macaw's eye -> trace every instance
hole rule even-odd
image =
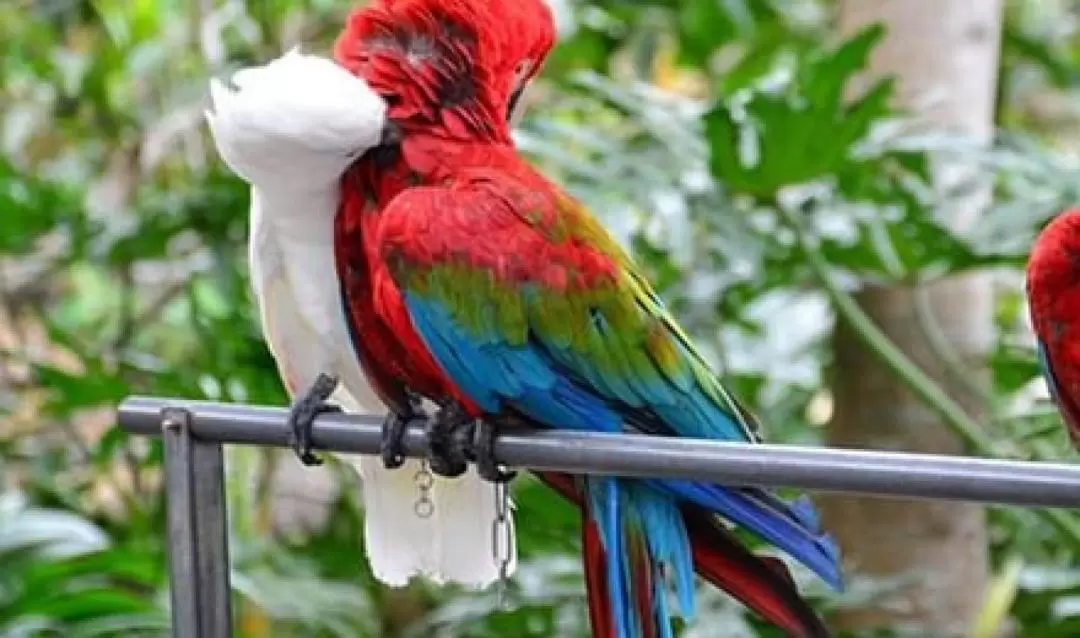
[[[514,80],[515,88],[520,88],[521,84],[531,71],[533,64],[531,59],[524,59],[517,64],[514,69]]]

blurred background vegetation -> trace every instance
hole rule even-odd
[[[1034,232],[1055,212],[1077,200],[1080,123],[1080,3],[1073,0],[848,0],[554,0],[563,39],[530,96],[531,109],[518,134],[523,150],[592,206],[646,266],[659,288],[778,441],[913,449],[1028,459],[1069,457],[1064,433],[1039,380],[1022,295],[1022,266]],[[113,407],[130,393],[282,405],[286,399],[256,323],[244,268],[248,191],[217,159],[201,120],[208,77],[273,58],[295,43],[324,53],[352,3],[342,0],[9,0],[0,4],[0,405],[0,636],[168,635],[160,444],[129,437],[114,427]],[[389,592],[374,583],[363,559],[357,478],[342,467],[302,471],[288,453],[230,449],[229,492],[238,636],[586,636],[575,513],[529,479],[515,485],[522,563],[502,607],[492,592],[473,593],[424,585]],[[851,587],[837,597],[801,572],[796,574],[841,636],[1080,636],[1080,513],[822,497],[826,516],[846,549]],[[702,590],[699,618],[681,636],[765,637],[778,635],[719,594]]]

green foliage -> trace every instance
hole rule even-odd
[[[217,160],[201,126],[206,77],[269,58],[300,39],[311,50],[325,50],[349,4],[319,0],[259,2],[208,11],[206,2],[0,2],[0,144],[0,489],[0,618],[0,635],[163,635],[167,607],[160,443],[132,438],[111,426],[111,407],[132,393],[276,404],[286,402],[273,361],[261,340],[245,277],[247,191]],[[1053,211],[1077,197],[1075,171],[1053,146],[1066,146],[1023,105],[1035,91],[1074,86],[1077,76],[1076,38],[1048,28],[1062,18],[1010,5],[999,120],[1008,136],[988,152],[954,138],[907,135],[886,78],[853,93],[854,79],[882,34],[874,27],[846,41],[826,44],[827,3],[808,0],[601,0],[563,3],[573,24],[550,61],[534,107],[519,134],[521,148],[595,210],[637,257],[665,298],[742,398],[764,417],[769,439],[816,442],[830,359],[827,336],[850,291],[866,283],[921,281],[976,267],[992,266],[1016,279],[1031,237]],[[521,565],[501,608],[494,592],[472,593],[420,584],[395,593],[377,586],[362,558],[362,522],[355,475],[334,463],[334,478],[342,488],[327,505],[326,520],[299,531],[270,524],[277,501],[271,479],[288,456],[238,448],[229,452],[229,489],[239,635],[322,636],[585,636],[576,513],[533,480],[518,481],[516,495]],[[1022,636],[1075,635],[1078,576],[1066,566],[1080,557],[1080,523],[1073,514],[997,509],[992,514],[994,560],[1021,560],[1012,612]],[[1024,324],[1020,290],[1013,284],[996,309],[1000,339],[990,356],[992,423],[975,425],[988,453],[1059,459],[1067,445],[1053,408],[1030,398],[1038,372]],[[940,158],[962,158],[995,184],[997,199],[979,227],[963,235],[950,230],[942,213],[962,192],[935,191],[930,165]],[[776,636],[724,596],[702,590],[699,619],[682,636]],[[801,570],[797,575],[820,606],[869,605],[888,583],[854,583],[845,597],[831,597]],[[690,98],[657,86],[662,74],[689,75],[703,89]],[[950,353],[922,327],[945,361]],[[916,384],[902,360],[894,368]]]
[[[167,620],[155,600],[163,573],[162,557],[152,551],[111,547],[104,530],[71,512],[28,507],[16,491],[0,496],[0,636],[62,635],[76,637],[139,636],[160,635],[167,627]]]
[[[892,82],[888,79],[879,80],[861,96],[853,100],[846,100],[843,91],[855,73],[864,67],[871,47],[881,39],[884,28],[874,25],[830,53],[808,59],[795,70],[795,82],[774,92],[761,91],[735,105],[718,107],[705,116],[707,138],[711,149],[711,168],[732,192],[772,198],[782,187],[835,175],[844,183],[843,174],[851,172],[865,176],[875,168],[851,155],[852,146],[866,137],[873,123],[889,114],[888,104]]]

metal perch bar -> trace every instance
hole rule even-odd
[[[508,466],[575,473],[688,478],[730,485],[779,486],[890,497],[955,500],[1040,507],[1080,507],[1080,465],[999,460],[907,453],[798,447],[785,445],[751,445],[690,439],[624,434],[571,433],[562,431],[514,431],[497,438],[495,456]],[[286,446],[289,432],[284,409],[170,399],[132,397],[119,407],[119,422],[123,428],[139,434],[162,435],[162,409],[181,408],[188,416],[193,441]],[[331,414],[319,415],[313,431],[314,446],[322,450],[364,454],[377,454],[382,416]],[[405,439],[409,456],[422,456],[427,450],[422,430],[412,429]]]

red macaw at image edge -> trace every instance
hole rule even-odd
[[[1060,214],[1043,229],[1033,246],[1027,268],[1027,291],[1030,314],[1037,341],[1040,364],[1050,392],[1058,407],[1074,445],[1080,447],[1080,213],[1074,209]]]
[[[538,71],[555,40],[553,17],[543,0],[376,0],[352,14],[334,49],[337,62],[364,80],[387,101],[389,122],[381,144],[361,157],[343,178],[334,240],[338,274],[355,352],[376,394],[393,412],[384,429],[383,459],[388,468],[401,465],[401,436],[409,420],[426,420],[433,471],[448,478],[463,473],[471,454],[484,478],[499,482],[512,478],[496,466],[490,450],[496,428],[518,425],[758,442],[752,420],[721,385],[630,258],[582,206],[520,159],[512,143],[508,121],[526,84]],[[693,480],[580,477],[543,473],[540,479],[581,506],[586,584],[595,637],[672,636],[668,592],[674,589],[679,614],[693,616],[693,572],[697,572],[794,636],[828,636],[828,631],[800,596],[784,564],[744,550],[717,514],[749,529],[799,560],[835,588],[842,587],[838,551],[832,539],[820,531],[815,510],[805,498],[789,504],[762,489],[725,487]],[[420,397],[436,401],[441,409],[428,419],[420,412]],[[462,445],[464,431],[477,443]]]

